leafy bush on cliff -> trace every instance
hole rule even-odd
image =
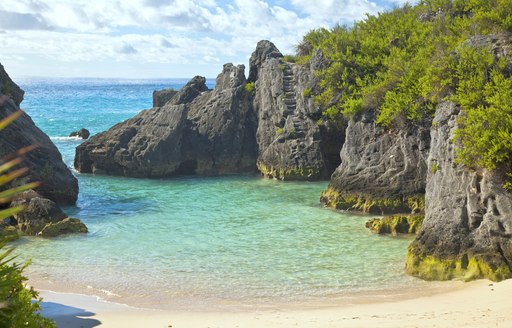
[[[314,99],[324,108],[324,119],[337,120],[341,115],[349,117],[364,110],[375,110],[377,114],[377,123],[387,127],[397,126],[405,120],[421,120],[433,115],[437,104],[443,100],[452,100],[459,104],[466,114],[460,121],[456,137],[463,145],[459,153],[459,162],[474,167],[494,168],[506,166],[505,173],[512,173],[512,165],[508,164],[512,158],[512,122],[510,77],[512,64],[497,61],[489,48],[467,42],[476,36],[508,32],[512,32],[512,0],[423,0],[414,6],[408,5],[373,16],[369,16],[350,27],[337,26],[329,30],[319,29],[309,32],[297,47],[298,62],[307,62],[319,48],[327,67],[319,72],[321,91]]]

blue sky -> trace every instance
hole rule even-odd
[[[295,45],[308,30],[320,27],[331,27],[337,23],[350,24],[364,17],[365,13],[373,14],[403,4],[406,0],[236,0],[26,0],[1,0],[0,5],[0,60],[12,78],[30,76],[66,77],[170,78],[177,77],[187,78],[197,75],[215,77],[221,70],[223,64],[229,62],[248,65],[248,59],[260,39],[270,39],[284,53],[292,53]]]

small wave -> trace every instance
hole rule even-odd
[[[84,140],[80,137],[75,136],[73,137],[57,136],[53,136],[49,138],[52,140],[59,141],[81,141]]]
[[[120,295],[108,290],[104,289],[101,289],[99,290],[108,296],[122,297]]]

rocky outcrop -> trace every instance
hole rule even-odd
[[[153,107],[161,107],[165,105],[168,101],[174,97],[178,91],[173,89],[167,89],[163,90],[155,91],[153,93]]]
[[[332,130],[325,126],[321,127],[318,123],[322,116],[322,110],[316,105],[311,97],[312,92],[317,88],[318,82],[311,65],[299,65],[285,61],[279,50],[269,41],[259,41],[256,51],[252,54],[250,64],[251,70],[250,75],[255,81],[254,107],[258,117],[257,139],[259,150],[257,165],[259,170],[264,176],[283,180],[315,180],[328,178],[339,162],[338,152],[343,142],[340,131],[336,131],[338,138],[328,138]]]
[[[406,122],[401,128],[387,129],[376,124],[374,111],[367,111],[352,118],[349,122],[346,131],[346,139],[340,154],[341,164],[333,174],[328,189],[321,195],[321,201],[331,207],[346,210],[356,210],[374,214],[403,213],[419,213],[424,211],[424,197],[427,172],[427,160],[430,144],[430,120],[418,123]]]
[[[7,188],[21,186],[34,181],[40,182],[37,192],[33,190],[26,191],[7,203],[0,204],[2,208],[11,207],[25,207],[22,211],[15,214],[0,223],[0,235],[3,240],[14,240],[21,234],[52,236],[72,232],[87,232],[85,225],[77,219],[69,219],[56,203],[70,205],[75,203],[78,195],[78,182],[62,160],[61,154],[46,134],[36,127],[32,120],[26,113],[22,113],[16,120],[0,131],[0,159],[4,161],[19,158],[23,159],[16,168],[23,167],[29,168],[27,173],[0,188]],[[0,82],[4,85],[9,85],[10,96],[0,93],[0,120],[5,118],[14,113],[19,111],[19,105],[23,98],[23,92],[9,77],[0,64]]]
[[[70,133],[69,137],[78,137],[84,139],[84,140],[89,138],[90,134],[89,130],[85,129],[86,128],[82,128],[79,130],[75,131],[71,133]]]
[[[62,160],[61,154],[46,134],[40,130],[25,112],[22,115],[0,132],[0,159],[4,159],[22,149],[28,147],[37,146],[35,149],[25,154],[23,163],[21,165],[29,169],[28,173],[21,178],[15,180],[14,185],[19,185],[38,180],[41,184],[36,191],[41,195],[59,204],[63,204],[70,205],[75,203],[78,195],[78,184],[77,180]],[[0,76],[2,83],[10,85],[13,99],[9,99],[0,93],[0,120],[19,110],[18,105],[22,99],[23,93],[8,76],[2,67],[0,70]]]
[[[317,88],[317,80],[311,65],[301,65],[285,62],[279,50],[269,41],[260,41],[251,57],[249,79],[244,77],[244,66],[224,65],[223,72],[217,77],[214,90],[207,90],[204,77],[196,77],[178,91],[154,92],[154,107],[95,136],[77,148],[74,165],[80,172],[110,174],[137,177],[164,177],[185,174],[211,175],[261,171],[265,176],[278,179],[309,180],[328,178],[339,162],[339,150],[343,141],[334,126],[317,124],[322,114],[311,98],[311,92]]]
[[[409,248],[406,269],[408,273],[429,280],[486,278],[497,280],[511,277],[512,249],[512,194],[501,187],[504,180],[499,172],[490,172],[483,170],[474,171],[454,162],[457,145],[453,143],[453,135],[457,125],[457,118],[461,113],[455,104],[448,102],[440,105],[437,109],[431,132],[431,150],[428,160],[429,166],[426,189],[426,216],[421,231]]]
[[[195,77],[162,106],[144,111],[133,118],[116,125],[109,130],[99,134],[77,147],[74,166],[81,172],[88,173],[101,173],[137,177],[165,177],[183,174],[193,174],[208,175],[255,171],[256,151],[257,147],[255,138],[256,120],[251,104],[251,96],[244,88],[246,84],[243,65],[237,66],[226,64],[217,78],[214,90],[208,90],[204,77]]]
[[[52,237],[63,234],[70,233],[87,233],[87,228],[80,220],[69,218],[59,207],[56,203],[48,199],[42,197],[34,191],[30,190],[18,196],[10,205],[12,207],[22,206],[24,209],[20,212],[14,214],[10,220],[10,225],[16,228],[22,233],[28,235],[37,235],[47,237]]]

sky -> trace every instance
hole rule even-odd
[[[301,40],[303,35],[312,29],[322,27],[330,28],[336,24],[350,25],[365,17],[366,13],[375,14],[412,1],[399,0],[193,0],[0,0],[0,61],[12,78],[33,76],[54,77],[154,78],[188,78],[198,75],[214,78],[220,72],[224,63],[244,64],[247,68],[249,58],[259,40],[270,40],[285,54],[294,54],[294,46]]]

